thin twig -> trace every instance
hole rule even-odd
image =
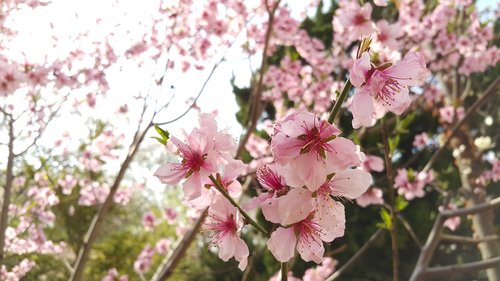
[[[356,263],[358,259],[362,257],[371,245],[384,233],[384,229],[380,228],[369,238],[369,239],[356,253],[356,254],[349,259],[344,265],[330,276],[326,281],[331,281],[335,280]]]
[[[281,0],[278,0],[274,6],[271,11],[267,2],[265,3],[269,18],[266,32],[265,36],[264,45],[262,56],[261,65],[258,81],[252,96],[252,100],[250,103],[249,121],[249,125],[244,135],[241,139],[236,153],[236,158],[240,157],[248,140],[250,136],[256,128],[257,122],[261,112],[260,104],[261,102],[261,97],[263,89],[263,82],[264,74],[266,70],[267,60],[267,53],[269,46],[274,20],[274,16]]]
[[[397,242],[397,230],[396,223],[397,211],[395,207],[395,203],[393,183],[393,175],[392,158],[392,154],[391,150],[389,146],[389,136],[387,131],[387,127],[383,117],[381,121],[382,129],[382,133],[384,150],[384,154],[386,170],[387,180],[388,184],[387,187],[387,192],[389,195],[389,202],[390,208],[389,208],[391,220],[391,226],[389,230],[391,235],[392,260],[393,276],[393,281],[398,281],[399,256]]]
[[[422,244],[418,238],[416,234],[413,230],[413,229],[407,220],[400,214],[398,214],[397,217],[402,223],[414,241],[420,249],[422,248]]]
[[[442,276],[446,276],[448,278],[460,274],[466,273],[475,272],[491,268],[496,268],[500,267],[500,257],[496,257],[486,260],[473,262],[462,264],[458,264],[447,266],[429,268],[425,270],[422,274],[425,279],[438,277]]]
[[[441,239],[448,241],[463,243],[473,243],[475,244],[482,243],[490,241],[500,240],[500,236],[496,235],[494,235],[486,236],[481,238],[462,236],[458,235],[442,234]]]
[[[428,172],[434,163],[440,155],[449,144],[454,135],[458,132],[460,128],[465,122],[475,111],[490,95],[494,94],[499,92],[494,90],[500,81],[500,75],[492,82],[484,92],[484,94],[475,101],[471,107],[467,110],[462,119],[461,119],[453,126],[449,135],[444,143],[432,156],[428,162],[427,162],[422,171],[424,172]]]

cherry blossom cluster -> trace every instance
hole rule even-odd
[[[177,147],[179,155],[182,159],[180,163],[168,163],[160,167],[155,174],[163,183],[176,184],[182,181],[185,200],[192,206],[199,209],[208,206],[208,216],[204,229],[209,235],[213,244],[219,246],[219,257],[225,261],[234,256],[242,270],[246,267],[249,252],[248,247],[238,234],[246,223],[254,224],[245,212],[260,206],[266,220],[275,224],[277,228],[271,235],[266,245],[279,262],[286,262],[295,255],[295,247],[305,261],[322,262],[324,251],[323,242],[329,242],[338,237],[343,236],[345,227],[345,217],[343,204],[333,198],[342,198],[355,199],[366,191],[371,182],[371,175],[360,167],[366,157],[353,142],[340,136],[341,132],[337,127],[309,112],[299,111],[291,114],[274,126],[271,143],[271,148],[274,158],[273,162],[260,168],[257,172],[257,178],[264,190],[260,195],[247,202],[242,209],[231,198],[241,195],[241,185],[236,179],[244,170],[245,166],[241,161],[233,159],[235,143],[226,132],[218,132],[213,114],[200,114],[200,127],[185,135],[185,142],[181,141],[175,137],[171,137],[171,143]],[[262,227],[256,226],[260,231],[267,233]]]
[[[406,200],[412,200],[417,197],[420,198],[424,197],[425,193],[424,187],[428,184],[433,181],[434,178],[432,172],[416,172],[411,169],[399,169],[394,180],[394,185],[398,190],[398,194],[403,195]]]
[[[322,264],[315,266],[317,267],[307,269],[304,273],[302,279],[295,277],[291,271],[288,272],[287,280],[292,281],[323,281],[327,279],[335,270],[338,263],[338,261],[329,257],[325,257],[321,263]],[[278,272],[270,278],[269,281],[279,281],[281,276],[281,272]]]

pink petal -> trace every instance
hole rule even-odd
[[[354,199],[362,195],[367,190],[370,185],[371,181],[371,175],[363,170],[355,169],[350,169],[346,170],[337,172],[329,184],[331,192],[334,196],[345,197],[350,199]]]
[[[295,248],[297,241],[293,228],[286,228],[280,227],[272,233],[267,243],[268,248],[276,259],[281,262],[286,262],[294,256]]]
[[[305,219],[310,214],[314,207],[314,201],[312,197],[312,193],[308,190],[303,188],[293,188],[285,195],[278,198],[278,208],[280,219],[282,225],[289,225],[300,221]]]
[[[305,237],[300,235],[297,245],[297,250],[303,260],[307,262],[309,261],[313,261],[317,263],[321,263],[323,259],[324,252],[325,250],[322,242],[319,237],[313,235],[309,235]]]
[[[366,88],[362,88],[357,90],[353,97],[350,109],[353,115],[352,125],[354,129],[361,127],[369,127],[373,126],[376,122],[375,115],[375,109],[373,103],[373,99]]]
[[[234,256],[237,261],[239,261],[239,266],[238,264],[239,269],[243,271],[247,266],[248,262],[249,250],[247,245],[239,236],[235,236],[234,238],[235,248],[235,252]]]
[[[353,66],[352,70],[350,74],[350,80],[353,85],[358,88],[366,81],[366,76],[368,72],[371,68],[370,59],[370,55],[366,52],[364,52],[360,58],[355,60]]]
[[[176,184],[180,182],[184,177],[187,171],[187,169],[182,165],[178,163],[166,163],[158,168],[158,169],[154,174],[154,176],[158,177],[162,183],[172,184]]]
[[[358,166],[362,164],[361,155],[358,151],[358,147],[350,140],[342,137],[339,137],[328,143],[332,148],[332,151],[327,153],[327,168],[330,172],[344,170],[352,166]]]

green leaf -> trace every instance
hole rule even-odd
[[[150,137],[154,139],[155,139],[163,145],[167,145],[165,144],[168,142],[163,139],[159,137]]]
[[[399,212],[403,210],[408,206],[409,202],[403,197],[402,196],[398,196],[396,199],[395,204],[395,209]]]
[[[389,148],[391,152],[392,154],[398,146],[399,145],[400,137],[401,136],[397,135],[393,137],[390,137],[389,140]]]
[[[388,211],[384,208],[380,210],[380,215],[382,219],[382,222],[377,224],[379,227],[384,228],[390,230],[392,229],[392,222],[391,217]]]
[[[169,140],[169,132],[164,130],[157,125],[155,123],[154,127],[155,129],[161,137],[165,142]]]

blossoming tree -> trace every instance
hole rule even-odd
[[[460,280],[500,280],[500,249],[498,233],[499,178],[497,105],[499,85],[498,12],[479,11],[473,0],[434,1],[312,1],[300,4],[278,0],[246,1],[153,1],[141,8],[124,1],[98,2],[99,9],[71,8],[56,0],[6,2],[1,4],[0,103],[2,142],[2,211],[0,225],[0,279],[11,280],[46,278],[53,280],[227,280],[335,280],[341,277],[375,280],[430,280],[443,276]],[[241,136],[230,135],[224,120],[197,102],[219,66],[225,63],[227,51],[237,50],[251,65],[260,60],[247,85],[231,80],[239,111],[235,116],[243,128]],[[206,69],[207,78],[178,115],[171,113],[177,77]],[[191,111],[199,111],[196,127],[177,131],[170,127]],[[141,174],[141,166],[162,183],[166,193],[154,191]],[[36,52],[25,44],[41,33],[42,52]],[[161,164],[151,163],[152,156],[168,154]],[[148,135],[160,143],[143,148]],[[68,11],[62,20],[52,17],[61,9]],[[120,88],[131,76],[138,82]],[[38,33],[23,29],[27,24]],[[27,23],[29,17],[41,20]]]

